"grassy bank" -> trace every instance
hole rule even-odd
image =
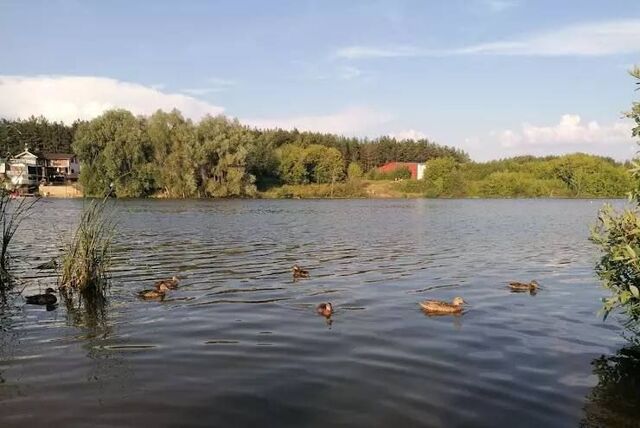
[[[614,192],[607,194],[576,193],[565,188],[559,183],[551,181],[547,183],[538,183],[530,188],[515,180],[512,186],[506,190],[502,188],[496,189],[480,182],[470,183],[462,189],[446,194],[434,194],[434,187],[429,182],[422,180],[404,180],[400,181],[386,180],[362,180],[355,183],[336,183],[332,196],[330,184],[287,185],[271,188],[257,194],[259,198],[275,199],[336,198],[367,198],[374,199],[397,198],[435,198],[439,199],[456,198],[560,198],[572,198],[576,199],[593,198],[622,198],[627,196],[624,192]]]

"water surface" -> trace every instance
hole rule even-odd
[[[598,252],[586,239],[601,202],[560,200],[338,200],[296,201],[233,200],[227,201],[118,201],[120,227],[109,304],[99,311],[73,310],[60,304],[55,311],[24,305],[21,299],[0,320],[0,426],[86,426],[340,426],[578,426],[633,426],[639,398],[632,376],[640,374],[636,349],[625,344],[615,318],[604,323],[597,314],[602,293],[592,270]],[[55,255],[77,219],[82,201],[45,199],[17,237],[16,268],[27,284],[26,295],[50,285],[56,278],[33,267]],[[472,305],[462,317],[427,317],[416,304],[423,298],[450,299],[460,294]],[[181,287],[161,302],[138,301],[134,293],[176,273],[183,278]],[[536,295],[509,293],[507,281],[535,279],[545,287]],[[337,309],[330,324],[314,313],[316,303],[331,301]],[[289,269],[295,262],[311,270],[312,279],[293,283]]]

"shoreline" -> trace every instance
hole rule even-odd
[[[189,198],[171,197],[161,194],[154,194],[140,198],[115,198],[119,199],[196,200],[213,199],[253,199],[276,200],[352,200],[381,199],[400,200],[413,199],[446,200],[519,200],[527,199],[534,200],[548,199],[553,200],[622,200],[628,197],[620,195],[598,196],[580,195],[582,196],[560,195],[534,196],[518,195],[511,196],[475,195],[440,196],[428,196],[423,193],[404,192],[396,187],[408,181],[361,180],[357,182],[343,182],[335,184],[332,197],[331,184],[321,184],[283,185],[256,192],[253,196],[213,198],[209,197],[193,197]],[[79,186],[40,186],[40,195],[45,198],[64,199],[74,199],[86,197],[98,197],[84,194]]]

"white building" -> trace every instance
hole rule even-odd
[[[56,153],[46,153],[39,157],[31,152],[26,146],[24,151],[6,161],[0,163],[0,174],[9,180],[9,184],[12,188],[38,186],[41,182],[54,183],[62,183],[70,181],[76,181],[79,176],[80,166],[76,156],[72,154]]]
[[[11,157],[8,162],[3,162],[0,172],[4,172],[13,187],[30,186],[38,185],[39,181],[42,176],[42,168],[39,164],[38,157],[29,151],[27,146],[25,150],[14,157]]]

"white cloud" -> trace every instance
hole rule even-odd
[[[482,4],[490,11],[494,13],[499,13],[511,8],[517,5],[517,1],[505,0],[482,0]]]
[[[536,126],[524,122],[520,133],[507,130],[500,133],[501,142],[504,147],[512,147],[518,145],[544,145],[553,146],[558,144],[573,145],[596,144],[614,144],[619,142],[632,143],[631,130],[632,124],[628,122],[616,122],[609,125],[602,126],[595,121],[584,123],[579,115],[573,114],[564,114],[556,125],[550,126]]]
[[[415,46],[387,46],[383,47],[367,46],[352,46],[339,49],[336,53],[338,57],[350,59],[373,58],[408,57],[484,54],[503,55],[558,56],[595,56],[619,54],[628,54],[640,52],[640,19],[623,19],[570,25],[559,29],[543,31],[508,40],[495,41],[450,49],[426,49]]]
[[[394,133],[389,134],[389,136],[394,138],[398,140],[416,140],[427,139],[427,135],[423,132],[412,129],[409,129]]]
[[[580,116],[575,114],[564,114],[557,124],[549,126],[540,126],[524,123],[518,131],[509,129],[491,132],[491,137],[499,143],[501,149],[496,148],[496,151],[524,154],[555,154],[579,151],[626,159],[635,153],[637,146],[631,136],[632,123],[628,121],[620,121],[605,125],[601,125],[597,121],[583,122]]]
[[[476,45],[461,50],[460,53],[479,53],[521,55],[537,55],[548,56],[579,55],[590,56],[633,53],[640,51],[640,19],[628,19],[574,25],[559,29],[539,33],[511,41]]]
[[[300,130],[351,135],[361,135],[369,133],[380,125],[387,123],[391,120],[391,116],[385,113],[366,107],[352,107],[340,111],[336,113],[321,115],[289,117],[283,118],[259,118],[242,120],[242,122],[257,128],[274,128],[291,129],[296,128]]]
[[[52,120],[70,123],[77,119],[92,119],[109,109],[124,108],[137,115],[150,115],[159,109],[168,110],[176,108],[187,117],[197,120],[208,114],[215,115],[223,113],[224,108],[182,94],[166,93],[152,87],[100,77],[62,76],[0,76],[0,117],[13,118],[24,118],[34,115],[42,115]],[[372,134],[392,118],[387,114],[367,107],[352,107],[328,114],[273,118],[241,119],[242,122],[260,128],[271,128],[275,127],[354,135],[367,135]],[[349,75],[356,75],[356,71],[347,69],[345,79]],[[232,81],[225,81],[227,86]],[[221,81],[211,82],[221,84]]]
[[[90,119],[99,115],[106,110],[114,108],[124,108],[135,114],[150,115],[158,109],[169,110],[177,107],[185,116],[196,120],[207,114],[215,115],[224,112],[223,108],[185,95],[162,92],[158,89],[134,83],[124,82],[109,78],[81,76],[0,76],[0,117],[22,118],[34,115],[42,115],[50,119],[70,123],[77,119]]]
[[[290,63],[297,69],[295,79],[325,81],[334,80],[349,81],[358,79],[365,80],[371,77],[370,74],[357,67],[350,65],[329,66],[323,62],[322,64],[313,62],[299,60],[295,60]]]

